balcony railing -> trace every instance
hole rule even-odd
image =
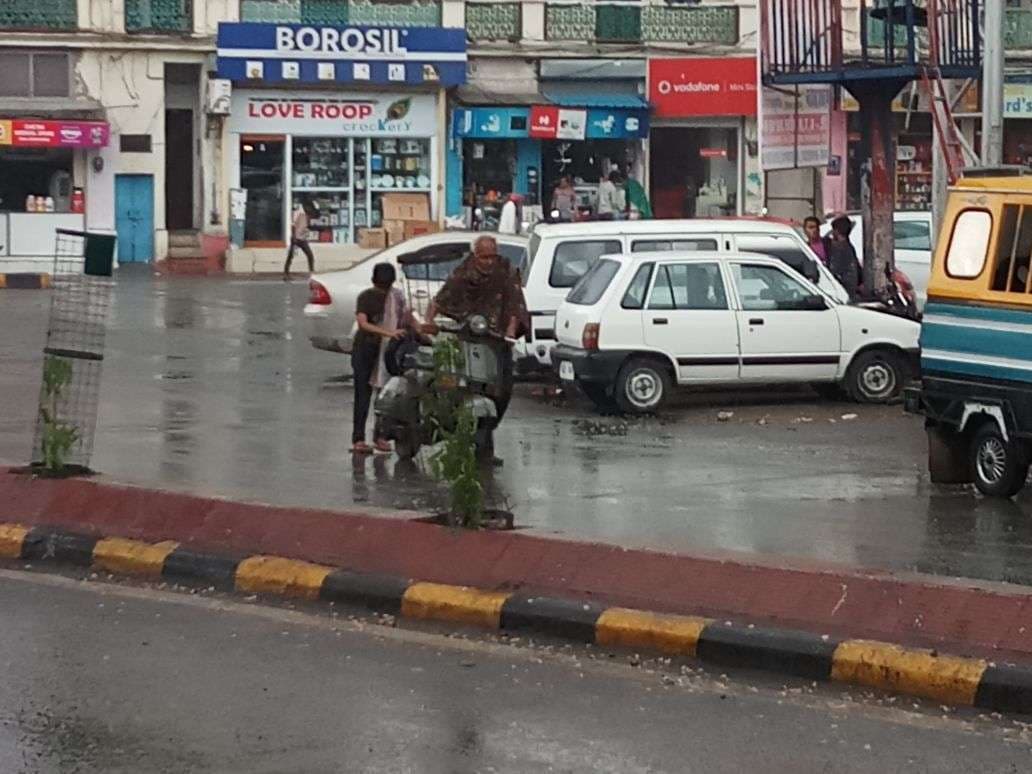
[[[73,30],[77,28],[77,0],[0,0],[0,29],[13,30]]]
[[[733,45],[738,42],[738,8],[731,6],[704,7],[643,4],[639,6],[598,3],[549,3],[546,7],[546,38],[550,40],[606,42],[657,42],[687,44],[706,43],[710,44]]]
[[[314,24],[342,24],[404,26],[439,26],[441,21],[440,3],[436,0],[417,0],[413,2],[382,2],[371,0],[241,0],[241,19],[245,21],[266,22],[284,22]]]
[[[466,26],[467,36],[472,40],[519,40],[522,36],[522,23],[521,2],[481,2],[481,3],[466,3]]]
[[[125,26],[127,32],[180,33],[190,33],[193,28],[193,0],[125,0]]]

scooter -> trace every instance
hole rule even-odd
[[[434,442],[434,429],[422,414],[423,397],[439,390],[457,390],[461,401],[469,407],[477,422],[475,439],[478,458],[493,457],[493,433],[504,412],[505,371],[502,359],[506,357],[512,342],[490,330],[486,319],[478,314],[461,322],[439,317],[434,326],[437,330],[428,344],[420,344],[401,352],[393,370],[399,371],[382,386],[376,401],[375,410],[380,436],[394,442],[396,453],[403,459],[413,459],[422,447]],[[433,339],[439,336],[454,337],[458,345],[454,368],[441,369],[436,365]]]

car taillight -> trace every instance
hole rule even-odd
[[[315,305],[328,305],[332,303],[331,297],[327,289],[319,282],[315,280],[310,280],[309,285],[310,294],[309,299],[309,303]]]
[[[596,323],[590,323],[584,326],[582,334],[582,347],[586,350],[597,350],[599,345],[600,324]]]

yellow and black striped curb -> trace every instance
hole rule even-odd
[[[673,615],[600,605],[594,602],[535,596],[517,592],[497,592],[362,573],[276,556],[227,556],[197,551],[173,541],[150,543],[121,538],[101,538],[47,527],[0,523],[0,559],[52,560],[114,573],[158,578],[182,584],[199,584],[223,590],[338,602],[413,619],[444,621],[496,630],[530,632],[604,646],[635,649],[642,652],[696,658],[716,665],[773,671],[808,679],[857,685],[926,698],[944,703],[1004,712],[1032,713],[1032,669],[992,663],[982,659],[958,657],[876,641],[840,639],[799,631],[757,627],[698,617]]]
[[[11,289],[48,289],[51,285],[51,275],[44,273],[0,273],[0,289],[6,288]]]

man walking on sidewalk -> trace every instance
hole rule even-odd
[[[308,240],[309,225],[311,214],[306,204],[302,203],[297,206],[292,222],[291,239],[284,268],[284,281],[290,280],[290,269],[294,254],[295,248],[299,248],[306,256],[310,273],[314,273],[314,256]]]

